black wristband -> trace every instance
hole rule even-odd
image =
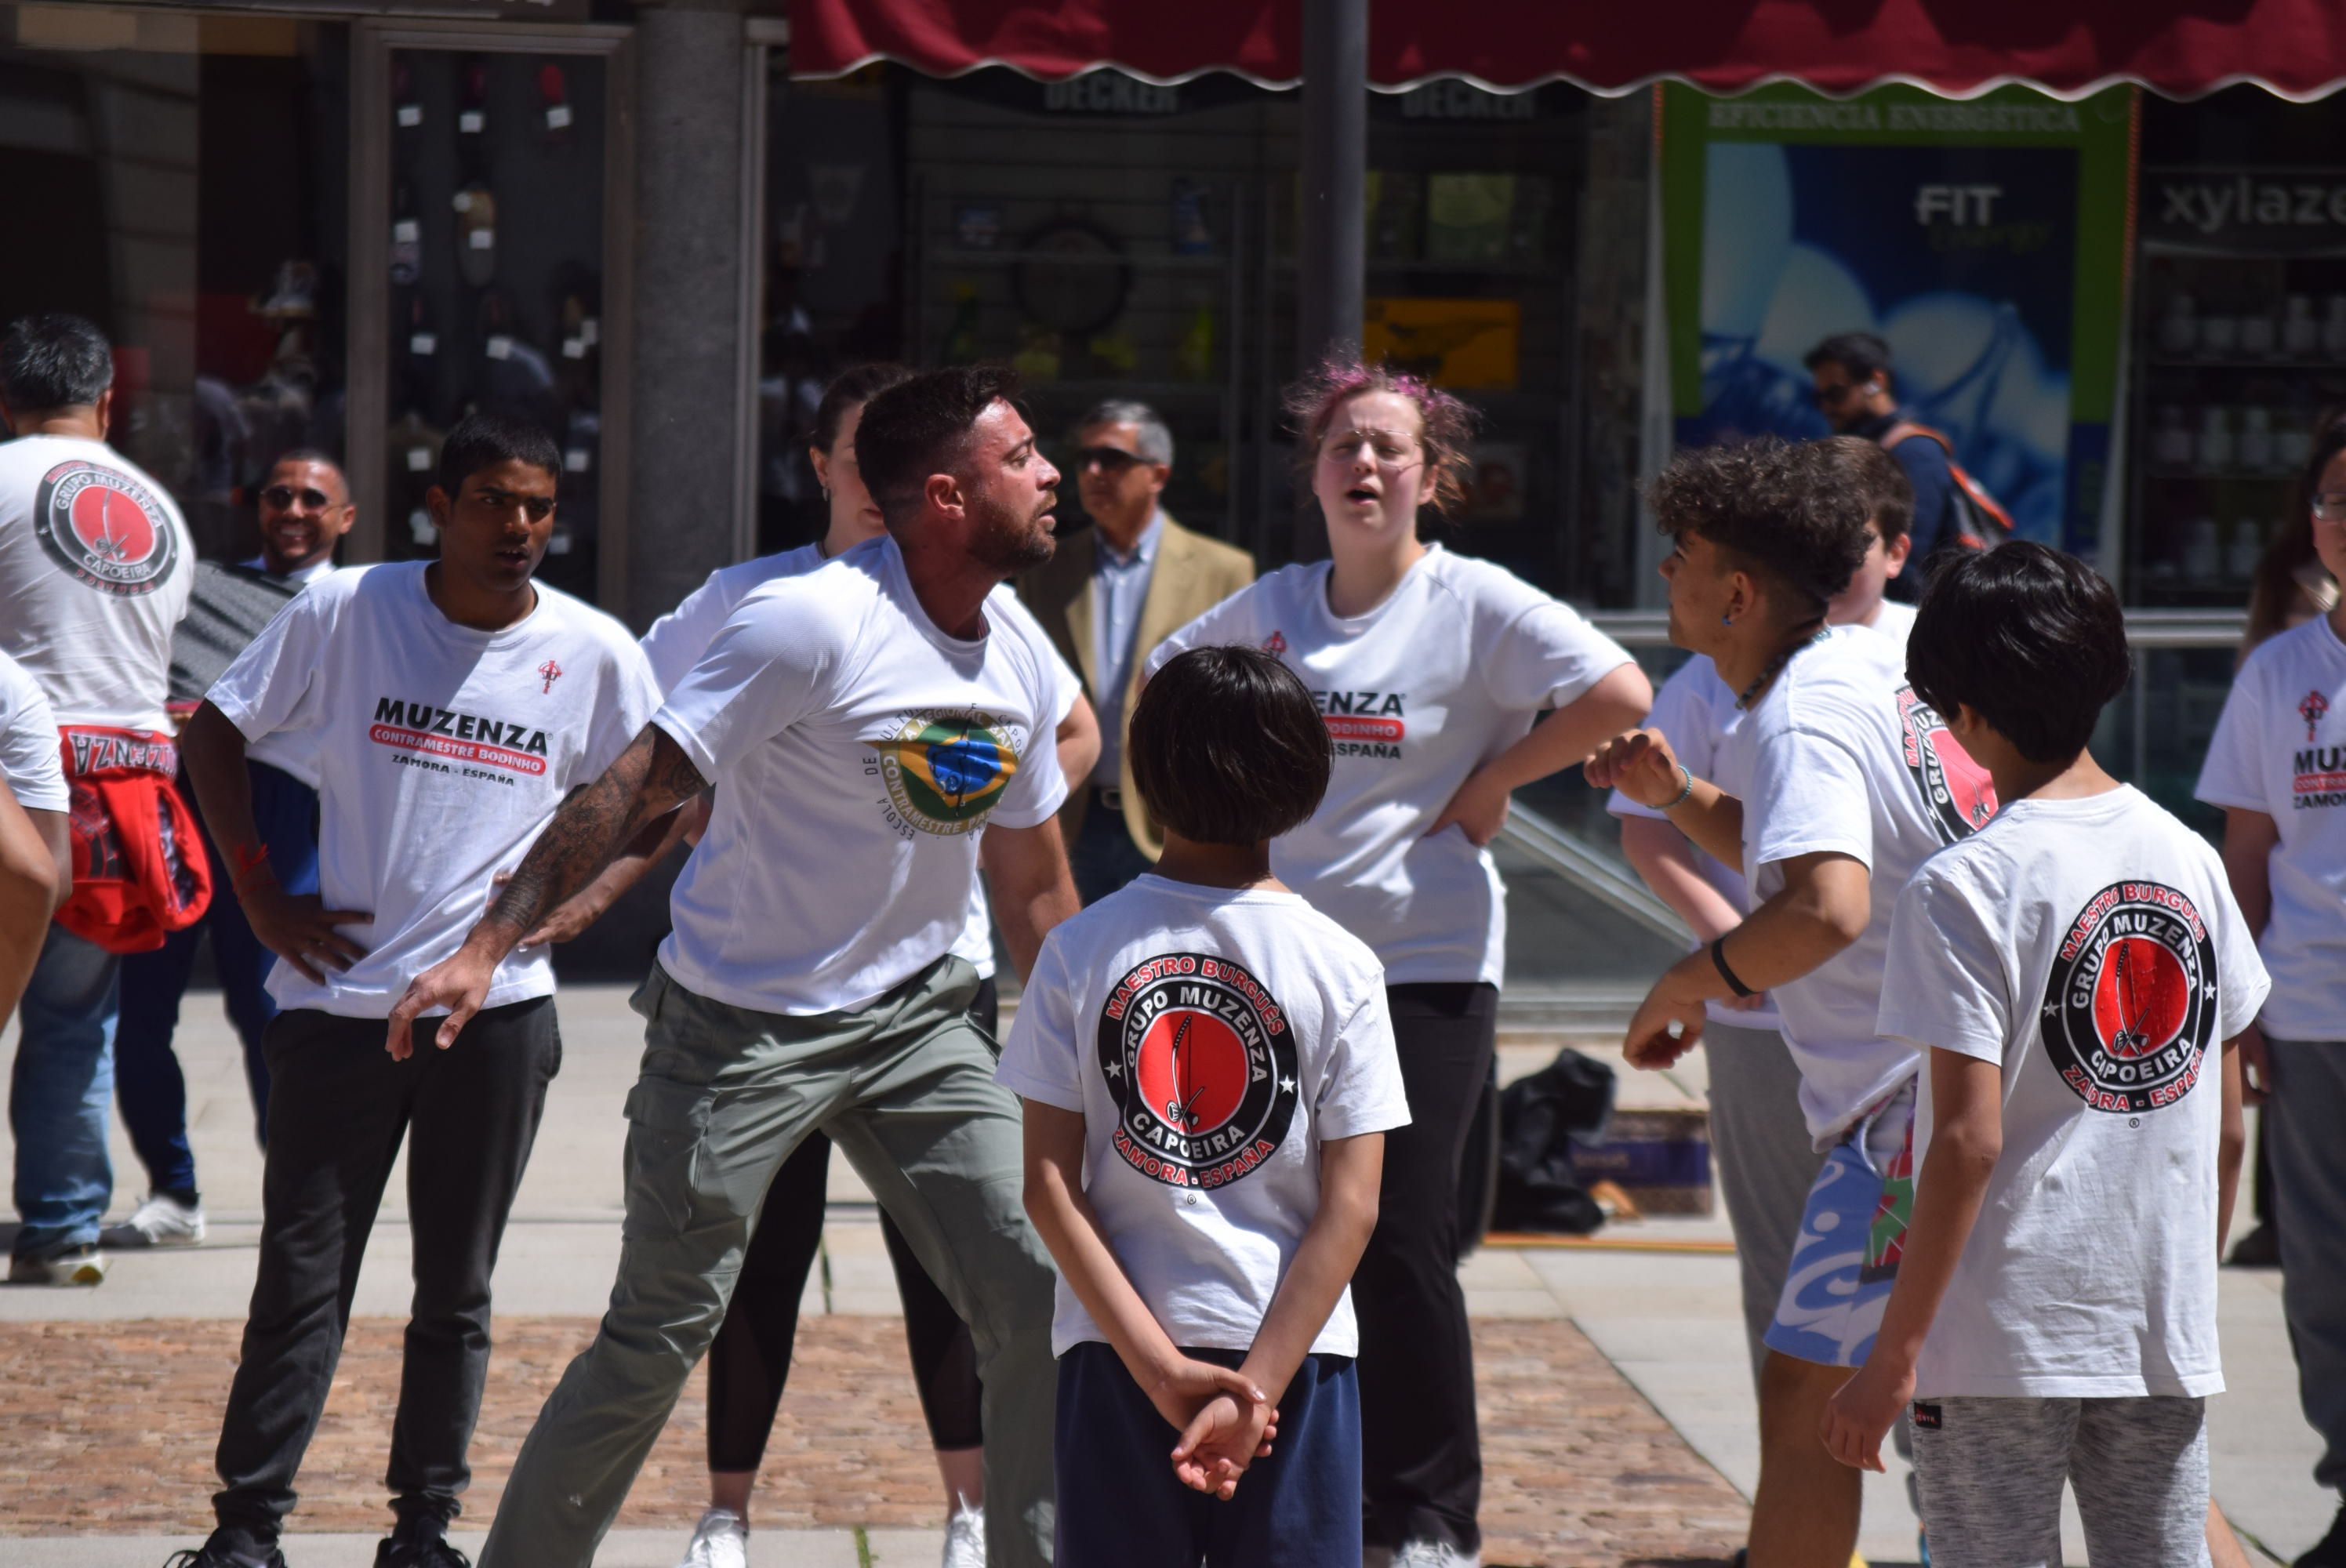
[[[1725,937],[1721,936],[1709,945],[1710,955],[1719,974],[1726,982],[1736,997],[1743,1000],[1757,993],[1741,981],[1728,962],[1723,947]]]

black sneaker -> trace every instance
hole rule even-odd
[[[375,1568],[474,1568],[468,1556],[444,1540],[444,1522],[435,1520],[424,1521],[403,1521],[391,1537],[380,1542],[374,1562]]]
[[[2294,1568],[2346,1568],[2346,1505],[2342,1505],[2327,1534],[2319,1543],[2295,1560]]]
[[[201,1549],[178,1551],[167,1560],[162,1568],[244,1568],[252,1560],[247,1553],[231,1553],[230,1544],[221,1543],[217,1533]],[[260,1563],[260,1568],[288,1568],[281,1553],[272,1547]]]

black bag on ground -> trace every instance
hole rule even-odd
[[[1494,1230],[1586,1235],[1603,1224],[1603,1212],[1576,1178],[1571,1155],[1573,1143],[1600,1141],[1615,1104],[1615,1074],[1608,1064],[1566,1047],[1551,1064],[1508,1085],[1501,1095],[1498,1192],[1492,1225]]]

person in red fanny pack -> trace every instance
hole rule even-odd
[[[102,332],[79,317],[48,312],[15,320],[0,337],[0,414],[13,439],[0,448],[0,649],[21,664],[54,710],[70,795],[67,856],[74,891],[50,928],[26,989],[8,1108],[15,1142],[15,1202],[22,1222],[12,1248],[12,1282],[96,1285],[106,1273],[98,1230],[113,1186],[107,1141],[122,954],[159,946],[166,933],[199,917],[210,895],[210,872],[186,803],[174,784],[174,743],[165,707],[172,627],[185,616],[193,577],[193,553],[180,513],[158,484],[105,443],[112,411],[112,351]]]

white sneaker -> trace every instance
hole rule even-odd
[[[103,1282],[108,1261],[97,1247],[92,1246],[37,1258],[13,1257],[8,1270],[8,1283],[60,1286],[94,1286]]]
[[[701,1517],[678,1568],[747,1568],[747,1528],[742,1517],[728,1510],[711,1507]]]
[[[1479,1553],[1463,1553],[1445,1543],[1416,1540],[1403,1543],[1392,1556],[1392,1568],[1482,1568]]]
[[[987,1553],[984,1514],[982,1509],[957,1504],[947,1522],[941,1568],[986,1568]]]
[[[150,1194],[125,1224],[109,1228],[106,1239],[113,1246],[133,1247],[197,1245],[205,1239],[207,1225],[200,1201],[189,1206],[164,1194]]]

